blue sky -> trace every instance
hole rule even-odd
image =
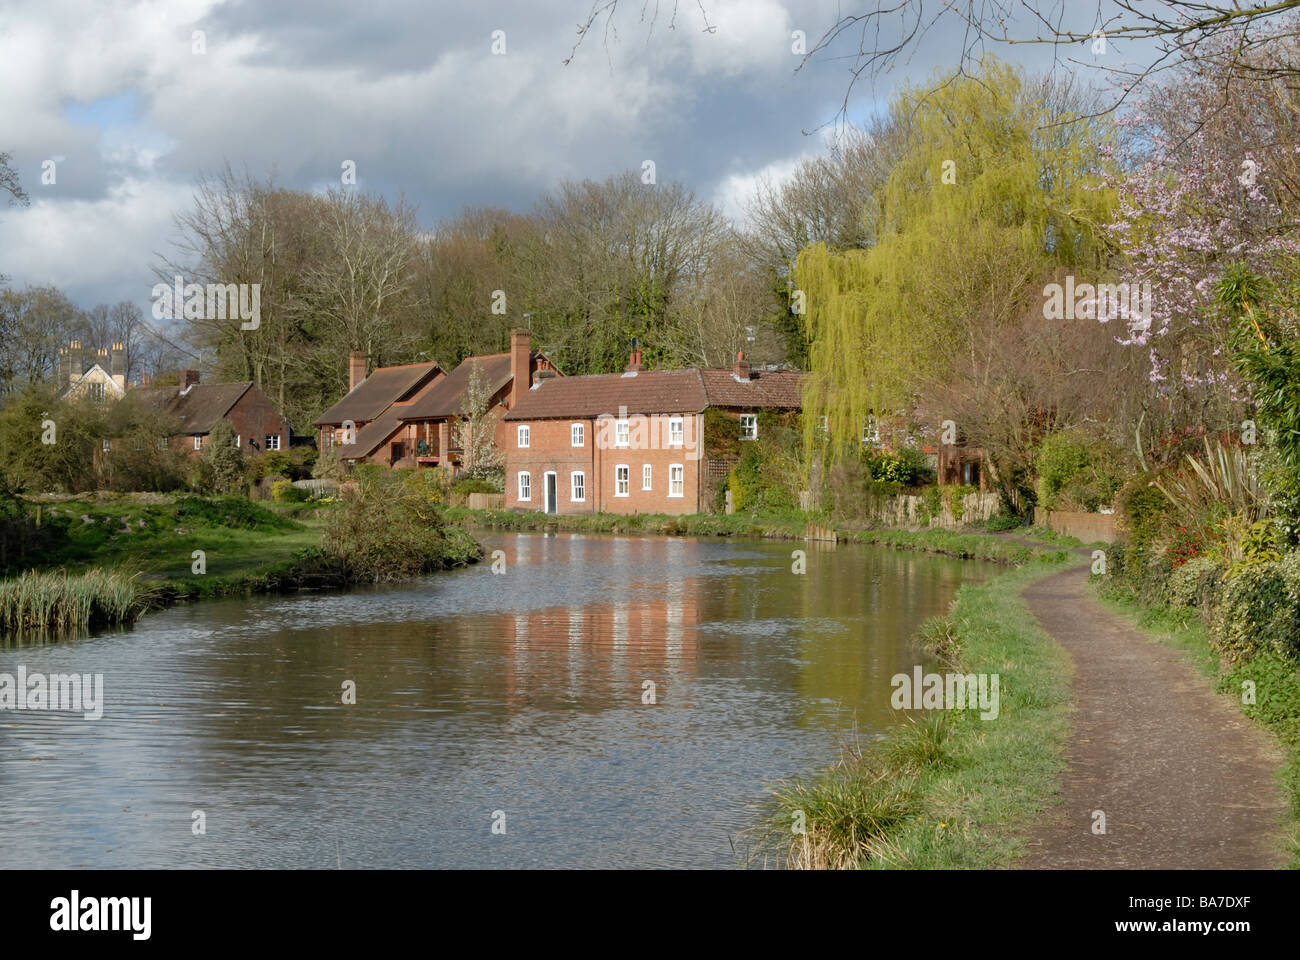
[[[413,201],[424,228],[470,204],[525,210],[562,179],[602,178],[653,158],[660,181],[678,179],[737,218],[758,177],[785,176],[802,156],[820,152],[846,88],[848,64],[825,58],[796,73],[791,32],[802,28],[812,43],[833,21],[842,5],[831,0],[703,0],[713,31],[705,31],[694,2],[682,2],[673,30],[667,28],[667,0],[653,29],[640,20],[641,1],[621,5],[612,38],[590,36],[569,66],[563,65],[591,0],[430,3],[416,0],[285,0],[278,2],[203,0],[0,0],[0,151],[10,151],[33,202],[28,209],[0,206],[0,270],[17,283],[53,283],[83,306],[126,299],[147,306],[159,255],[170,252],[174,214],[189,207],[196,176],[229,163],[292,188],[319,189],[338,182],[341,162],[355,161],[360,188]],[[894,72],[855,92],[849,116],[858,120],[887,100],[895,85],[955,62],[959,48],[939,32]],[[55,160],[56,184],[41,184],[42,161]],[[492,54],[492,35],[505,31],[505,55]],[[1049,52],[1030,48],[1022,55],[1045,63]],[[194,52],[194,31],[203,31],[203,51]]]

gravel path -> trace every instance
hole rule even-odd
[[[1044,629],[1066,649],[1075,663],[1072,727],[1062,788],[1064,801],[1052,820],[1032,835],[1024,868],[1176,869],[1271,868],[1285,865],[1277,850],[1285,806],[1274,776],[1282,758],[1276,747],[1231,704],[1215,694],[1176,651],[1148,639],[1093,599],[1087,585],[1088,567],[1078,567],[1028,586],[1023,595]],[[1105,835],[1094,834],[1094,810],[1105,812]]]

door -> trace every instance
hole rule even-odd
[[[545,475],[545,512],[549,514],[553,514],[557,513],[557,474],[553,472],[547,472]]]

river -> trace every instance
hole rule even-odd
[[[866,738],[891,725],[889,677],[920,662],[908,639],[921,619],[946,610],[958,586],[991,576],[993,565],[866,546],[734,540],[483,533],[487,562],[413,582],[348,592],[231,599],[178,606],[149,615],[133,628],[60,644],[0,648],[0,672],[103,674],[104,708],[99,721],[51,710],[0,710],[0,866],[49,868],[155,868],[735,867],[732,841],[742,836],[772,782],[826,766],[854,726]],[[794,573],[796,550],[806,551],[806,572]]]

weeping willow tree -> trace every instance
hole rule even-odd
[[[989,58],[976,76],[947,76],[928,89],[905,89],[891,105],[891,122],[903,131],[906,147],[865,209],[876,241],[868,248],[834,250],[820,243],[799,253],[794,280],[806,297],[803,320],[810,345],[810,374],[805,401],[805,435],[810,455],[827,437],[816,428],[825,416],[832,456],[854,446],[870,412],[913,410],[927,383],[943,382],[955,365],[989,347],[991,325],[1021,317],[1041,298],[1044,279],[1063,267],[1082,274],[1100,269],[1105,254],[1103,230],[1114,197],[1101,187],[1099,167],[1110,136],[1108,121],[1086,118],[1089,98],[1059,81],[1027,79],[1020,71]]]

